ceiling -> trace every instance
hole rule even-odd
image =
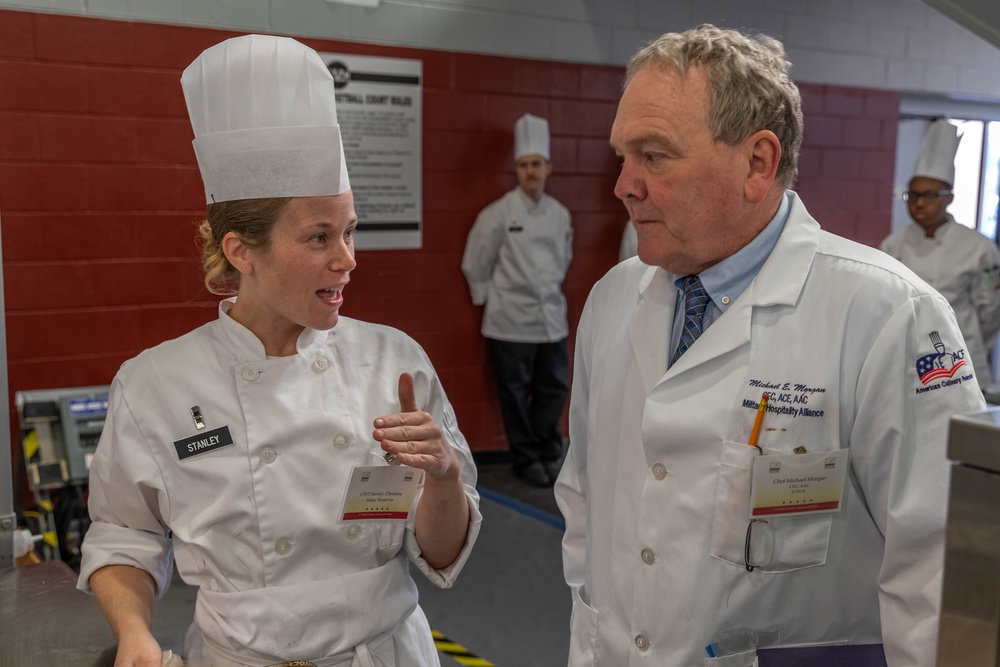
[[[996,0],[924,0],[925,4],[931,6],[978,35],[1000,48],[1000,2]]]

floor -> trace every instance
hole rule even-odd
[[[567,664],[569,637],[570,597],[562,575],[560,544],[564,527],[550,488],[532,488],[513,476],[506,464],[479,464],[479,483],[483,524],[476,547],[455,585],[447,590],[439,589],[417,573],[416,578],[423,608],[434,631],[441,635],[438,643],[443,667],[460,664],[481,667],[557,667]],[[184,634],[192,618],[195,591],[177,578],[154,611],[154,634],[165,649],[182,650]]]

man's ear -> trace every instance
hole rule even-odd
[[[746,199],[753,203],[757,203],[764,199],[774,182],[782,151],[779,140],[774,133],[768,130],[760,130],[749,137],[745,142],[748,167],[744,186]]]
[[[253,264],[249,249],[235,232],[230,231],[222,238],[221,249],[229,261],[240,273],[245,275],[253,273]]]

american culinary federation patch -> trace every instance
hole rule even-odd
[[[973,380],[971,368],[966,362],[964,349],[949,351],[936,330],[928,334],[935,351],[918,358],[916,362],[916,372],[922,386],[917,388],[917,394],[922,393],[946,386],[954,385]]]

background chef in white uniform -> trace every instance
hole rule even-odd
[[[988,355],[1000,326],[1000,254],[995,243],[977,231],[958,223],[946,209],[953,201],[952,187],[955,181],[955,157],[960,139],[956,126],[942,119],[931,122],[925,133],[918,158],[905,196],[908,211],[914,223],[896,231],[882,242],[880,249],[902,262],[942,294],[952,306],[967,345],[966,358],[972,362],[980,386],[984,388],[993,383]]]
[[[544,192],[546,181],[552,170],[548,121],[526,113],[515,123],[515,169],[519,185],[481,211],[468,236],[461,266],[475,305],[485,305],[481,331],[487,340],[497,385],[502,416],[515,474],[535,486],[550,486],[556,477],[563,452],[563,437],[560,423],[569,387],[567,302],[561,287],[571,261],[573,232],[569,211],[562,204]]]
[[[946,429],[949,415],[986,407],[970,368],[956,360],[946,369],[918,372],[938,358],[934,335],[948,354],[965,347],[948,302],[904,266],[878,251],[822,231],[792,190],[803,129],[800,99],[780,42],[705,26],[680,34],[666,34],[632,57],[610,139],[623,164],[615,190],[638,229],[638,257],[615,266],[591,291],[579,325],[570,412],[570,447],[554,492],[566,520],[563,567],[573,598],[569,665],[752,665],[757,646],[883,644],[889,666],[934,665],[947,497]],[[825,509],[798,500],[751,524],[751,476],[757,457],[765,466],[829,465],[847,475],[836,513],[790,516],[785,509]],[[764,392],[769,398],[756,447],[748,446]],[[736,654],[711,659],[706,647],[717,642]]]
[[[289,38],[251,35],[224,41],[201,54],[181,76],[209,207],[201,230],[207,286],[215,292],[238,294],[220,303],[218,320],[146,351],[122,366],[111,387],[107,419],[91,471],[89,506],[93,522],[84,542],[79,587],[93,592],[119,641],[117,667],[159,667],[162,652],[150,632],[153,602],[168,586],[174,561],[183,580],[199,588],[194,619],[185,641],[185,659],[214,666],[261,666],[300,658],[321,666],[422,666],[439,662],[407,565],[411,563],[438,586],[449,587],[465,563],[480,528],[475,468],[451,406],[428,358],[416,342],[397,330],[338,316],[355,261],[352,235],[357,224],[337,120],[332,77],[316,52]],[[393,508],[406,519],[347,520],[360,492],[347,488],[369,466],[376,481],[381,473],[424,476],[415,498]],[[388,484],[371,481],[372,492]]]

